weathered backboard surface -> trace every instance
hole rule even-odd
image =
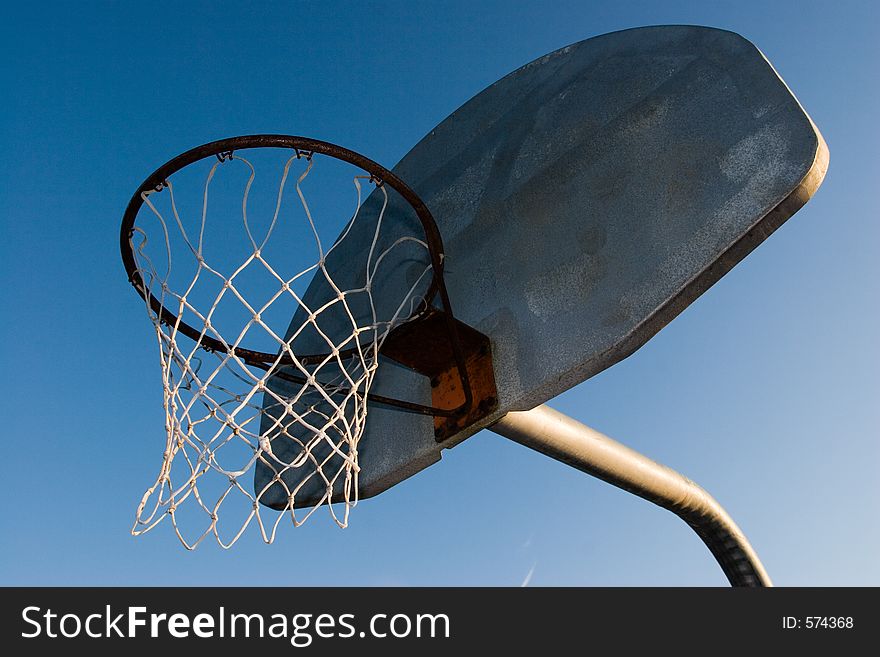
[[[668,26],[634,29],[593,38],[553,52],[513,72],[467,102],[420,141],[393,170],[423,198],[438,223],[445,246],[445,278],[456,317],[491,338],[500,407],[482,422],[438,445],[430,418],[371,405],[365,434],[359,446],[361,497],[373,496],[440,459],[440,453],[510,411],[535,407],[630,355],[759,244],[809,199],[824,177],[829,155],[820,134],[792,94],[757,48],[735,33],[701,27]],[[430,405],[430,382],[391,362],[380,367],[373,391]],[[327,265],[335,271],[361,270],[372,229],[366,225],[360,242],[349,237]],[[392,262],[385,285],[412,284],[407,268],[418,271],[409,254],[396,268]],[[306,296],[314,302],[330,293],[320,279]],[[383,221],[413,222],[393,204]],[[259,490],[272,473],[259,469],[256,484]],[[418,235],[417,223],[403,228]]]

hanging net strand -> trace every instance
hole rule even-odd
[[[133,226],[129,241],[159,348],[165,413],[166,442],[158,475],[139,503],[132,534],[141,535],[168,518],[183,546],[192,550],[210,535],[225,549],[233,545],[253,522],[264,541],[271,544],[286,517],[297,527],[324,505],[338,526],[346,527],[358,495],[358,444],[366,425],[369,395],[379,363],[381,345],[392,330],[415,317],[428,301],[424,295],[433,274],[427,241],[413,234],[383,239],[382,228],[390,197],[385,185],[372,174],[353,175],[356,206],[342,235],[327,249],[321,240],[303,185],[315,166],[314,153],[297,149],[283,164],[269,224],[261,238],[255,235],[248,202],[258,171],[253,163],[232,151],[220,152],[204,178],[197,228],[190,231],[170,178],[139,196],[155,229]],[[248,177],[242,192],[240,215],[250,253],[228,266],[211,262],[205,251],[212,183],[220,169],[244,165]],[[285,195],[291,179],[317,253],[317,261],[291,275],[271,265],[268,253],[271,239],[284,221]],[[380,316],[374,294],[382,266],[393,250],[418,249],[421,270],[408,277],[401,298],[382,300],[390,309]],[[364,267],[339,279],[327,266],[328,256],[365,224],[372,232]],[[297,323],[282,333],[263,318],[282,302],[293,306]],[[321,277],[332,294],[318,304],[297,292],[312,277]],[[241,282],[256,269],[272,287],[257,296]],[[256,353],[243,346],[257,335],[275,349]],[[222,311],[231,303],[243,320],[231,326]],[[254,483],[258,466],[271,474],[264,483]],[[300,341],[322,348],[296,355]],[[365,204],[364,184],[379,201]],[[291,167],[304,161],[303,171],[294,176]],[[209,296],[199,292],[205,284],[215,291]],[[301,499],[318,500],[302,506]]]

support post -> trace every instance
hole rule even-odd
[[[658,463],[587,426],[545,405],[541,405],[532,410],[511,412],[489,428],[493,432],[544,454],[647,500],[678,515],[697,533],[712,553],[732,585],[749,587],[772,586],[771,580],[744,534],[714,498],[699,486],[674,470]]]

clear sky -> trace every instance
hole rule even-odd
[[[131,192],[155,166],[193,145],[231,135],[264,132],[304,134],[347,145],[389,165],[460,104],[508,72],[550,51],[592,36],[629,27],[669,23],[703,24],[737,31],[762,49],[810,113],[830,146],[831,168],[816,197],[756,251],[632,357],[556,399],[550,404],[691,477],[714,494],[746,532],[775,582],[782,585],[880,585],[880,405],[878,330],[878,151],[880,12],[876,2],[470,2],[147,3],[17,3],[6,8],[0,32],[4,192],[0,194],[4,437],[0,445],[0,584],[45,585],[518,585],[528,578],[531,585],[725,585],[726,580],[706,549],[686,525],[668,512],[485,431],[445,454],[442,462],[355,509],[350,529],[339,530],[324,513],[267,547],[252,533],[229,552],[207,542],[192,554],[183,550],[167,525],[137,539],[128,535],[136,504],[154,475],[164,444],[158,358],[144,310],[125,279],[118,251],[118,223]]]

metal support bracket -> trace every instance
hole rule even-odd
[[[388,336],[382,348],[382,355],[431,379],[432,390],[432,406],[442,409],[456,409],[465,402],[465,395],[450,341],[446,315],[442,310],[430,309],[422,318],[403,325]],[[454,319],[463,355],[474,402],[460,414],[449,416],[435,416],[434,421],[436,441],[441,442],[488,415],[497,408],[498,402],[493,367],[491,345],[489,338],[473,328]]]

